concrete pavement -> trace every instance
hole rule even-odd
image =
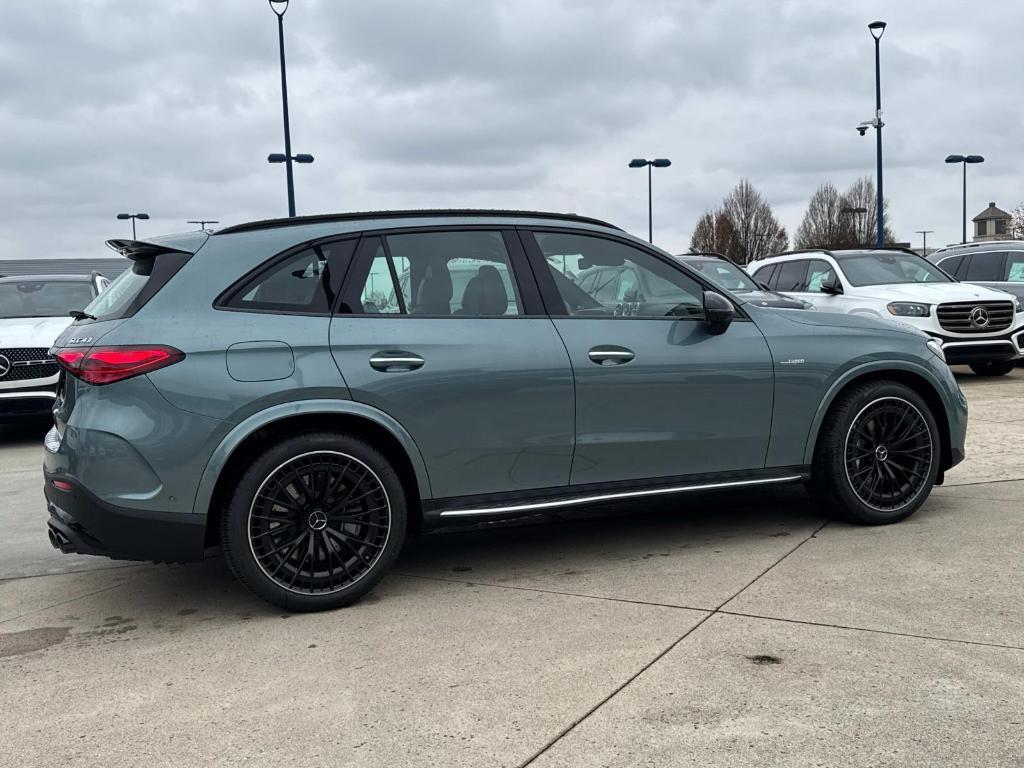
[[[1020,579],[1024,540],[1024,467],[1019,446],[1024,428],[1024,369],[999,380],[960,377],[971,404],[970,456],[914,517],[896,527],[862,528],[823,521],[800,493],[715,497],[565,516],[559,520],[434,534],[409,547],[392,576],[358,606],[325,614],[287,615],[253,598],[232,581],[219,559],[195,566],[114,565],[108,561],[60,556],[44,540],[35,437],[0,448],[0,480],[9,494],[0,521],[17,535],[0,543],[0,599],[0,764],[37,766],[222,765],[293,763],[316,766],[875,765],[1019,765],[1024,721],[1024,591]]]

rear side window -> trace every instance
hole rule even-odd
[[[354,291],[346,291],[346,296],[357,295],[357,301],[346,301],[342,307],[358,314],[404,314],[437,317],[489,317],[514,316],[522,313],[519,294],[502,233],[497,231],[452,231],[396,234],[364,240],[353,277]]]
[[[784,292],[800,292],[805,290],[807,267],[808,263],[804,259],[782,263],[776,282],[776,290]]]
[[[136,312],[170,280],[191,257],[190,253],[173,251],[133,259],[130,268],[123,272],[85,308],[85,312],[101,320],[119,319],[132,316]]]
[[[962,279],[969,281],[1003,281],[1003,265],[1005,258],[1005,252],[976,252],[971,255],[970,261],[966,268],[966,272]]]
[[[354,239],[339,242],[318,244],[273,260],[239,285],[229,290],[227,296],[216,303],[216,307],[247,311],[298,314],[325,315],[331,313],[341,277],[336,273],[344,272],[354,246]]]

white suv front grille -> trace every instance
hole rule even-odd
[[[1012,325],[1014,314],[1014,306],[1012,301],[983,301],[981,302],[960,302],[940,304],[937,310],[937,318],[941,327],[945,330],[956,333],[971,334],[993,333],[1006,330]]]

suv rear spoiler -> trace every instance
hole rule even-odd
[[[106,241],[107,246],[122,256],[132,260],[143,259],[167,253],[175,253],[191,255],[199,250],[209,237],[204,231],[183,234],[157,238],[149,241],[126,239],[111,239]]]

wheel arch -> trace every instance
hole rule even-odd
[[[825,418],[832,409],[840,395],[857,385],[872,381],[890,380],[905,384],[923,398],[929,407],[938,426],[941,446],[940,471],[944,471],[952,465],[952,442],[950,426],[945,406],[936,384],[926,369],[910,365],[894,365],[890,363],[860,366],[850,371],[831,386],[820,404],[810,428],[805,449],[805,463],[812,464],[817,441]]]
[[[409,433],[395,420],[383,412],[355,401],[303,401],[273,407],[249,417],[233,429],[221,442],[207,463],[197,492],[193,512],[207,515],[206,546],[214,546],[219,539],[220,515],[236,479],[256,456],[272,443],[303,432],[336,430],[362,438],[382,452],[394,466],[400,477],[408,501],[410,534],[418,534],[422,521],[422,500],[433,498],[428,475],[421,453]]]

